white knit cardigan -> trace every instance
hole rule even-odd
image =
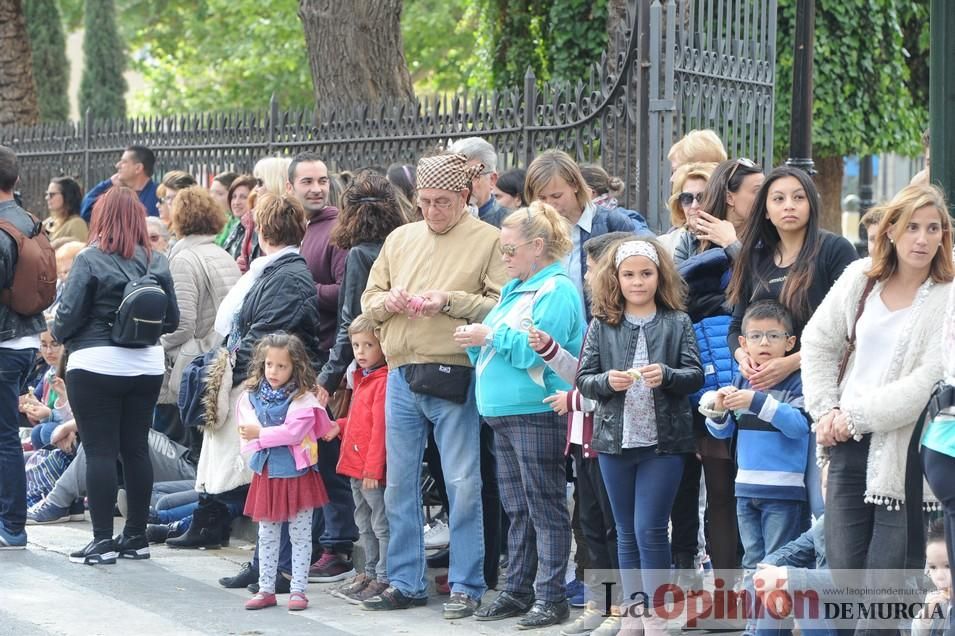
[[[813,315],[802,335],[802,377],[806,408],[815,423],[836,406],[849,416],[850,429],[856,439],[867,433],[872,433],[867,466],[865,501],[897,510],[904,501],[906,454],[916,421],[927,403],[934,384],[943,377],[941,326],[940,321],[944,318],[950,283],[936,284],[929,278],[917,291],[905,329],[901,332],[881,386],[873,387],[860,399],[842,401],[842,392],[855,360],[851,357],[842,385],[837,382],[839,365],[867,278],[865,274],[871,267],[871,259],[865,258],[850,264]],[[828,461],[828,450],[820,446],[816,448],[820,466]],[[926,484],[924,500],[931,505],[937,501]],[[883,283],[876,283],[871,293],[881,293]]]

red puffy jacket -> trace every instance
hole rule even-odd
[[[358,369],[354,374],[354,388],[348,417],[336,420],[341,429],[342,440],[337,473],[357,479],[369,478],[383,481],[385,477],[386,460],[385,439],[385,404],[388,367],[383,365],[365,377],[362,369]]]

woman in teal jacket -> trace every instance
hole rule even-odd
[[[527,613],[519,624],[528,629],[561,623],[568,615],[564,579],[570,548],[570,523],[565,498],[566,478],[564,453],[566,422],[543,401],[556,391],[572,388],[546,365],[528,343],[528,330],[536,327],[551,335],[565,350],[580,352],[585,324],[582,299],[560,262],[572,248],[569,225],[551,206],[536,202],[509,215],[502,223],[501,250],[505,266],[512,279],[502,290],[500,303],[488,314],[483,323],[459,327],[454,337],[468,352],[477,372],[476,395],[478,409],[495,434],[495,448],[502,503],[509,518],[507,582],[496,600],[474,613],[478,620],[496,620]]]

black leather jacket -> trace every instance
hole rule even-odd
[[[352,321],[361,314],[361,298],[368,281],[370,270],[381,250],[382,243],[365,242],[354,246],[349,250],[346,259],[346,267],[339,294],[338,307],[338,328],[334,345],[329,351],[329,357],[318,377],[318,383],[331,394],[337,389],[350,364],[355,358],[348,333],[348,329]]]
[[[658,452],[670,454],[694,452],[695,448],[691,407],[687,396],[703,386],[704,378],[692,324],[688,315],[680,311],[658,310],[654,319],[645,326],[649,360],[651,364],[658,363],[663,366],[663,382],[653,393],[657,426]],[[616,327],[594,318],[591,324],[584,346],[576,379],[581,394],[598,402],[595,414],[592,448],[601,453],[620,454],[623,436],[623,415],[626,392],[611,390],[608,379],[609,370],[625,370],[632,368],[640,328],[624,320]]]
[[[290,253],[280,257],[266,268],[245,296],[238,317],[238,329],[242,337],[237,351],[233,373],[233,387],[248,377],[248,366],[254,353],[255,344],[263,337],[277,331],[284,331],[301,338],[313,363],[321,359],[318,337],[318,300],[314,281],[304,259],[299,254]]]
[[[0,303],[0,342],[38,334],[45,330],[45,320],[42,313],[31,316],[22,316],[6,305]],[[0,231],[0,288],[6,289],[12,286],[18,254],[15,241],[6,232]],[[27,236],[34,236],[39,229],[27,213],[12,200],[0,202],[0,218],[10,222]]]
[[[111,339],[111,324],[123,297],[124,289],[128,282],[142,277],[148,270],[159,282],[168,298],[163,333],[171,333],[177,329],[179,321],[179,312],[174,285],[165,255],[157,252],[151,252],[148,262],[145,249],[138,245],[132,259],[127,260],[116,254],[108,254],[95,247],[84,248],[76,257],[64,285],[53,328],[53,334],[57,341],[63,343],[69,352],[96,346],[117,346]]]

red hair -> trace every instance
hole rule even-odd
[[[106,253],[116,253],[126,259],[132,258],[137,245],[144,247],[148,259],[151,252],[146,223],[146,210],[134,191],[124,186],[114,186],[98,198],[93,208],[89,237],[89,245],[94,245]]]

